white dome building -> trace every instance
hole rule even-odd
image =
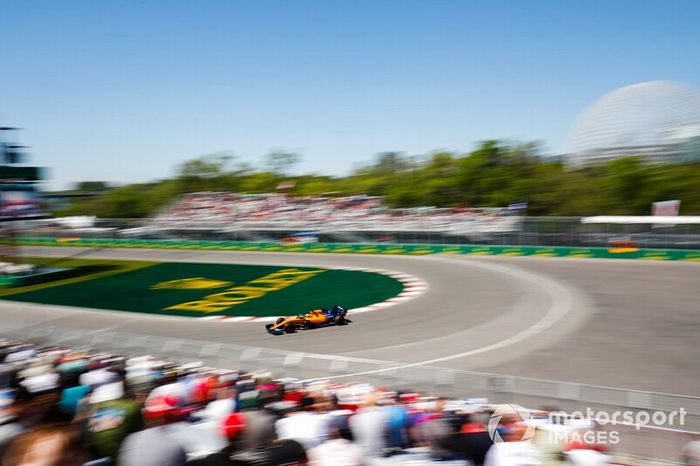
[[[673,163],[700,159],[700,94],[693,89],[680,83],[664,81],[649,81],[620,88],[605,95],[585,110],[578,120],[572,132],[568,160],[573,164],[581,166],[602,163],[617,158],[632,156],[639,156],[652,163]]]

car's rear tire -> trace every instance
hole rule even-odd
[[[338,326],[347,324],[347,321],[344,315],[338,315],[334,320],[335,325],[339,325]]]

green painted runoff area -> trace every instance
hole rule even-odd
[[[158,314],[198,317],[217,315],[238,316],[277,316],[303,313],[313,308],[330,307],[336,304],[349,308],[357,308],[386,300],[399,294],[404,287],[400,282],[385,275],[367,272],[303,267],[281,267],[250,265],[184,263],[151,263],[137,262],[130,268],[127,261],[95,260],[104,267],[113,261],[114,269],[99,269],[93,274],[54,283],[49,283],[25,289],[2,289],[0,299],[17,301]],[[75,260],[72,265],[88,266],[92,260]],[[60,266],[68,266],[68,260]]]

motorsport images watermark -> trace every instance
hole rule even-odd
[[[549,414],[549,419],[554,419],[558,416],[564,416],[569,419],[578,420],[590,420],[595,422],[600,425],[613,424],[611,425],[624,424],[634,426],[637,431],[646,426],[665,427],[677,427],[685,425],[685,418],[687,411],[682,407],[677,410],[670,411],[624,410],[619,410],[610,412],[602,410],[594,410],[588,406],[585,413],[581,411],[575,411],[568,413],[561,411],[554,411]]]
[[[506,404],[498,407],[491,416],[488,423],[488,431],[490,436],[494,443],[499,443],[507,441],[531,441],[535,434],[535,425],[531,422],[533,418],[529,410],[521,406],[513,404]],[[513,427],[519,426],[517,432]],[[509,436],[504,439],[502,436]]]
[[[494,443],[509,441],[532,441],[539,430],[546,430],[549,442],[577,442],[593,444],[617,444],[620,440],[619,430],[601,429],[606,426],[621,426],[633,427],[637,430],[646,427],[670,428],[684,426],[687,412],[683,407],[672,411],[622,410],[610,411],[598,410],[589,407],[584,411],[553,411],[541,416],[533,416],[530,410],[518,405],[510,404],[499,406],[490,417],[488,424],[488,432]],[[562,426],[555,429],[551,426]]]

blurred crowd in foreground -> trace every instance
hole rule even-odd
[[[448,466],[486,465],[491,466],[556,465],[602,465],[611,463],[604,445],[573,440],[552,442],[544,434],[553,429],[575,433],[596,430],[595,424],[551,421],[543,411],[526,423],[513,416],[502,416],[495,432],[505,441],[494,443],[487,427],[497,406],[482,399],[447,399],[393,391],[364,384],[306,383],[293,379],[273,379],[269,374],[241,372],[204,367],[199,363],[175,364],[144,355],[136,357],[19,343],[0,340],[0,466],[116,465],[123,466],[224,466],[309,465],[326,466],[437,464]],[[522,441],[525,431],[533,431],[532,441]]]

